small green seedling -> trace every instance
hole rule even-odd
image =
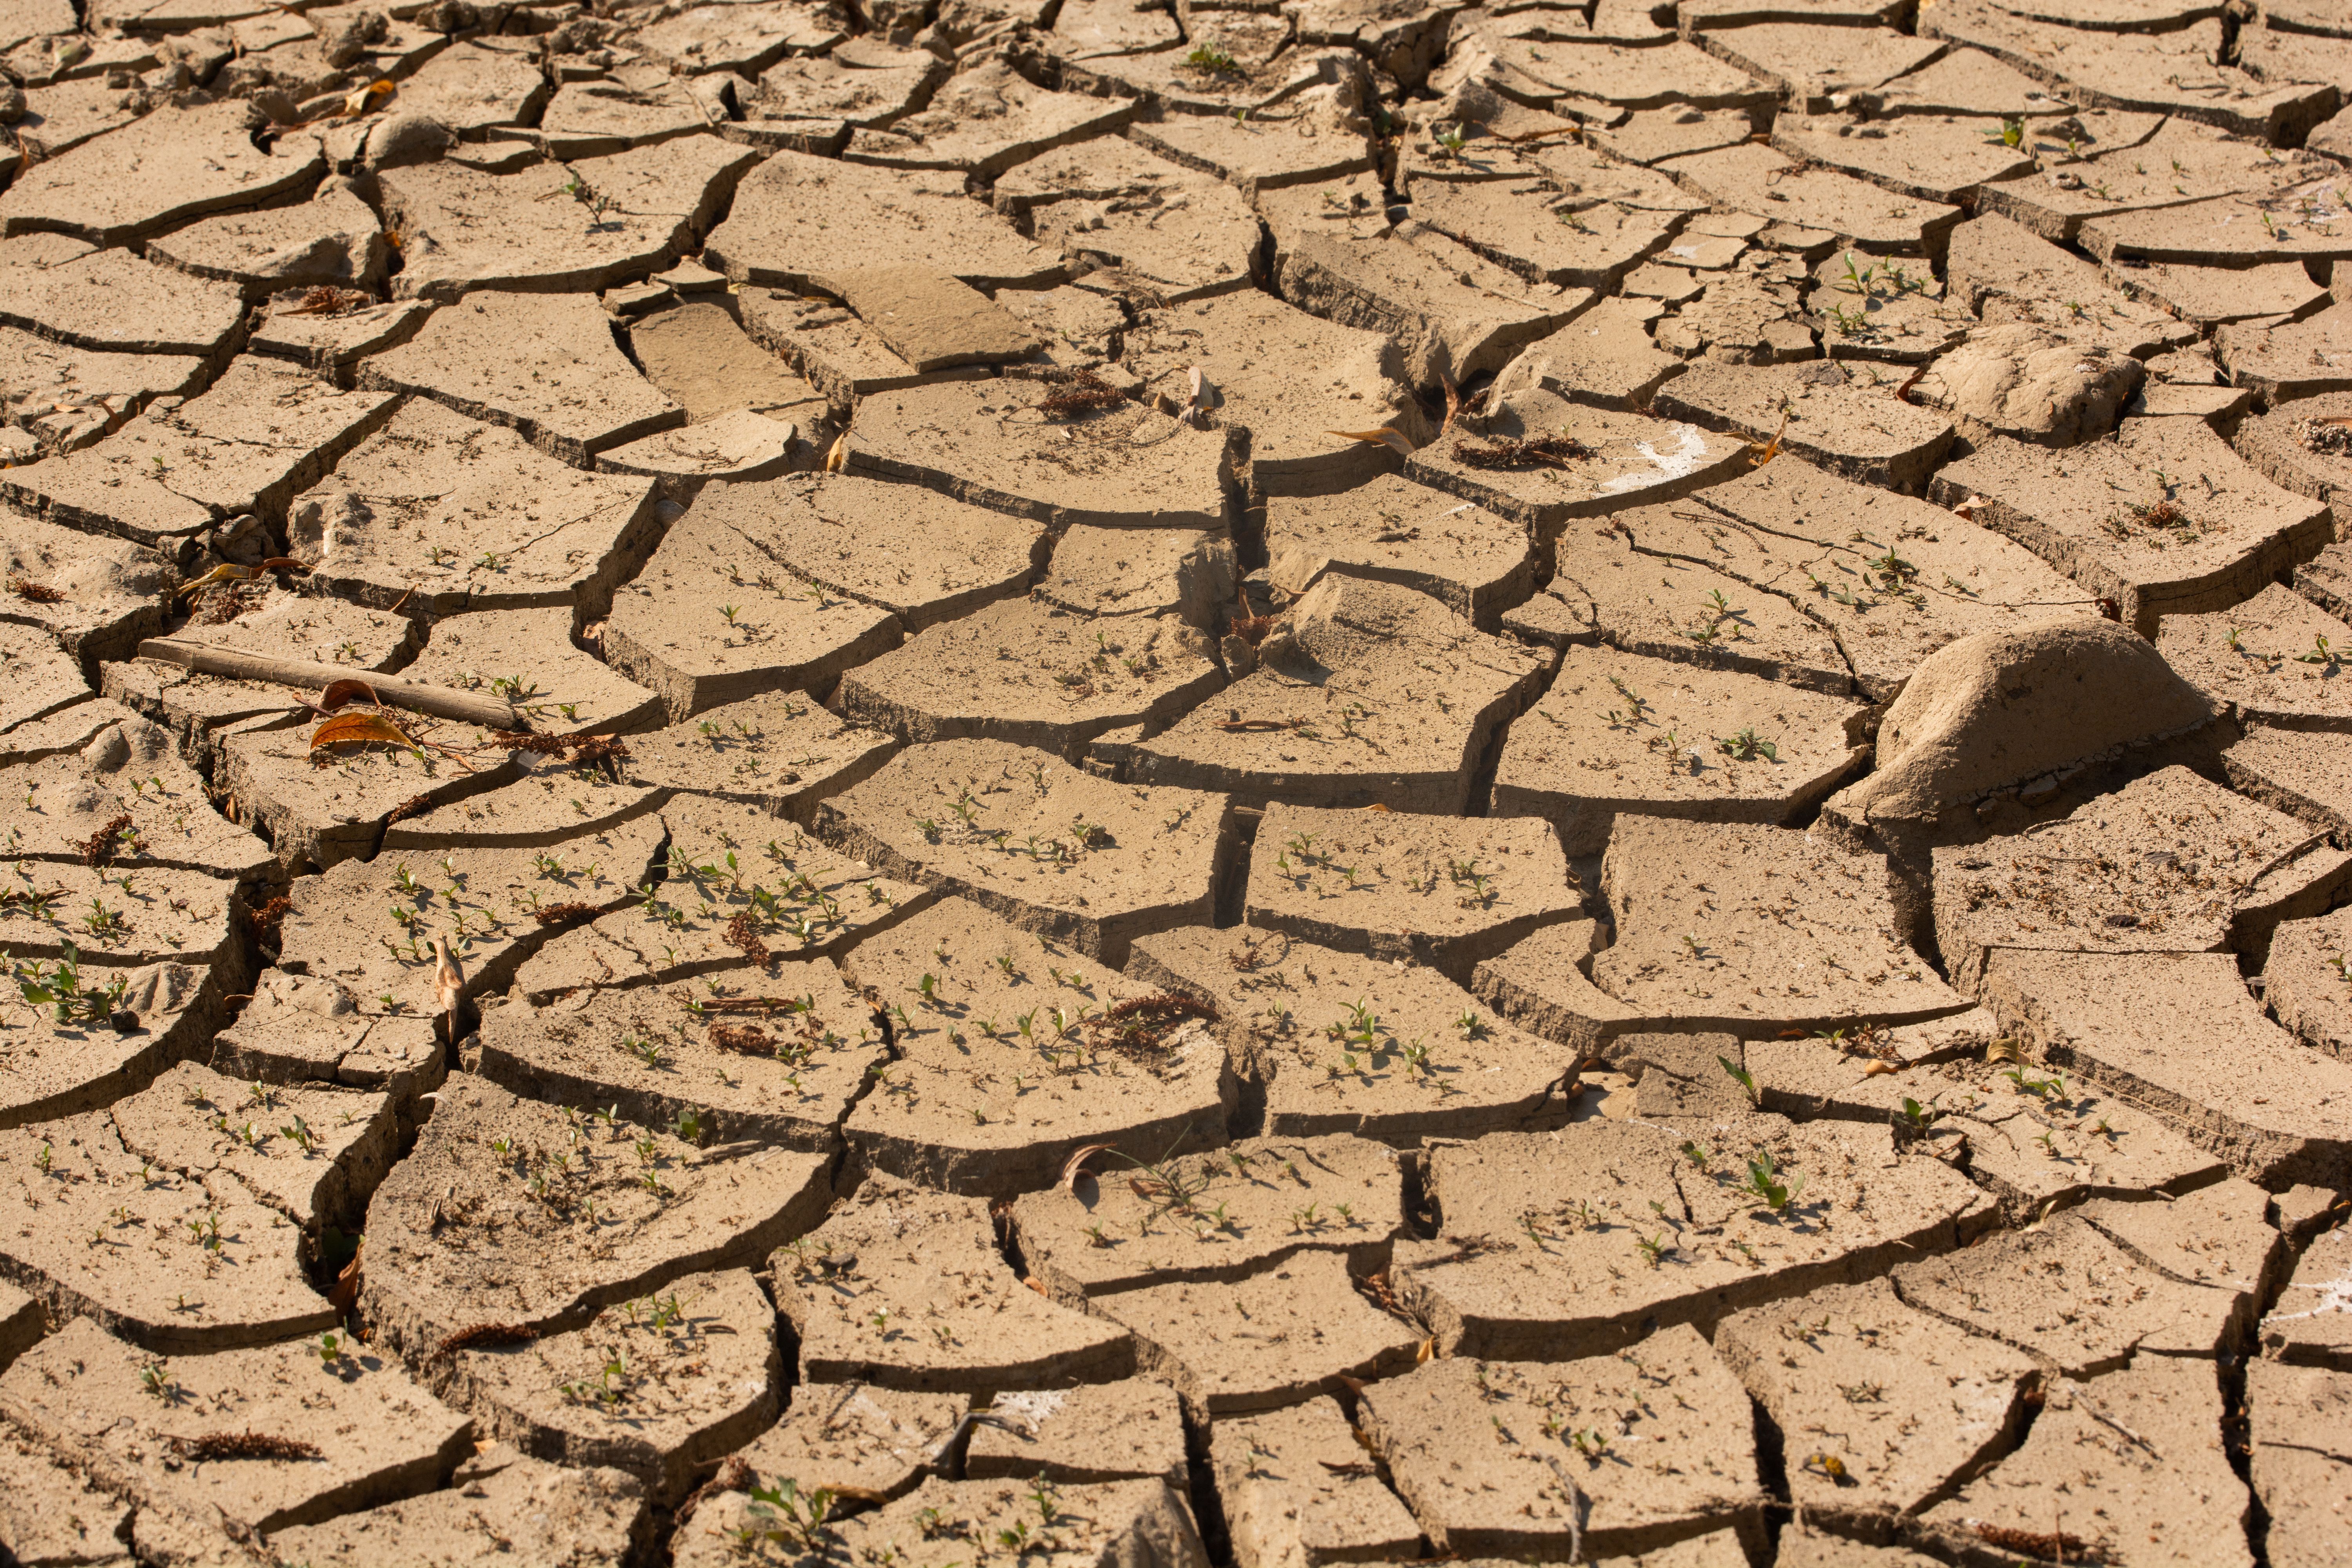
[[[1800,1174],[1791,1184],[1784,1182],[1769,1152],[1764,1152],[1748,1161],[1748,1178],[1738,1190],[1749,1194],[1764,1206],[1775,1212],[1781,1211],[1801,1193],[1805,1179]]]

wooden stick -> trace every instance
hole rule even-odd
[[[138,656],[173,664],[197,672],[323,691],[334,679],[363,679],[384,701],[493,730],[520,731],[529,727],[511,705],[490,698],[319,661],[278,658],[202,642],[152,637],[139,644]]]

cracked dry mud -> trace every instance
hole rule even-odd
[[[646,1568],[1313,1568],[1349,1562],[1717,1568],[2335,1563],[2352,1549],[2352,543],[2351,297],[2352,21],[2315,0],[404,0],[401,5],[0,0],[0,1562],[136,1568],[400,1563]]]

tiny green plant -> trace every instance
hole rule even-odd
[[[1205,41],[1192,49],[1186,58],[1186,63],[1195,68],[1213,74],[1233,74],[1238,71],[1237,62],[1230,53],[1213,42]]]
[[[1728,738],[1717,738],[1717,751],[1738,761],[1754,761],[1759,759],[1777,763],[1777,746],[1774,742],[1761,739],[1752,726],[1743,728]]]
[[[1763,1099],[1762,1091],[1752,1073],[1748,1069],[1718,1054],[1717,1060],[1724,1071],[1741,1088],[1756,1109],[1761,1110]]]
[[[1784,1181],[1769,1152],[1766,1151],[1748,1160],[1747,1179],[1738,1190],[1751,1195],[1764,1206],[1776,1212],[1781,1211],[1802,1192],[1804,1177],[1799,1174],[1792,1183]]]
[[[810,1552],[822,1551],[835,1534],[829,1521],[836,1495],[829,1489],[813,1489],[804,1492],[787,1476],[768,1488],[752,1487],[745,1511],[747,1521],[737,1532],[740,1543],[747,1548],[760,1542]]]

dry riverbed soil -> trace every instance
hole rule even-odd
[[[2313,0],[0,0],[0,1562],[53,1568],[1319,1568],[1344,1563],[1733,1568],[2321,1568],[2352,1545],[2352,19]]]

